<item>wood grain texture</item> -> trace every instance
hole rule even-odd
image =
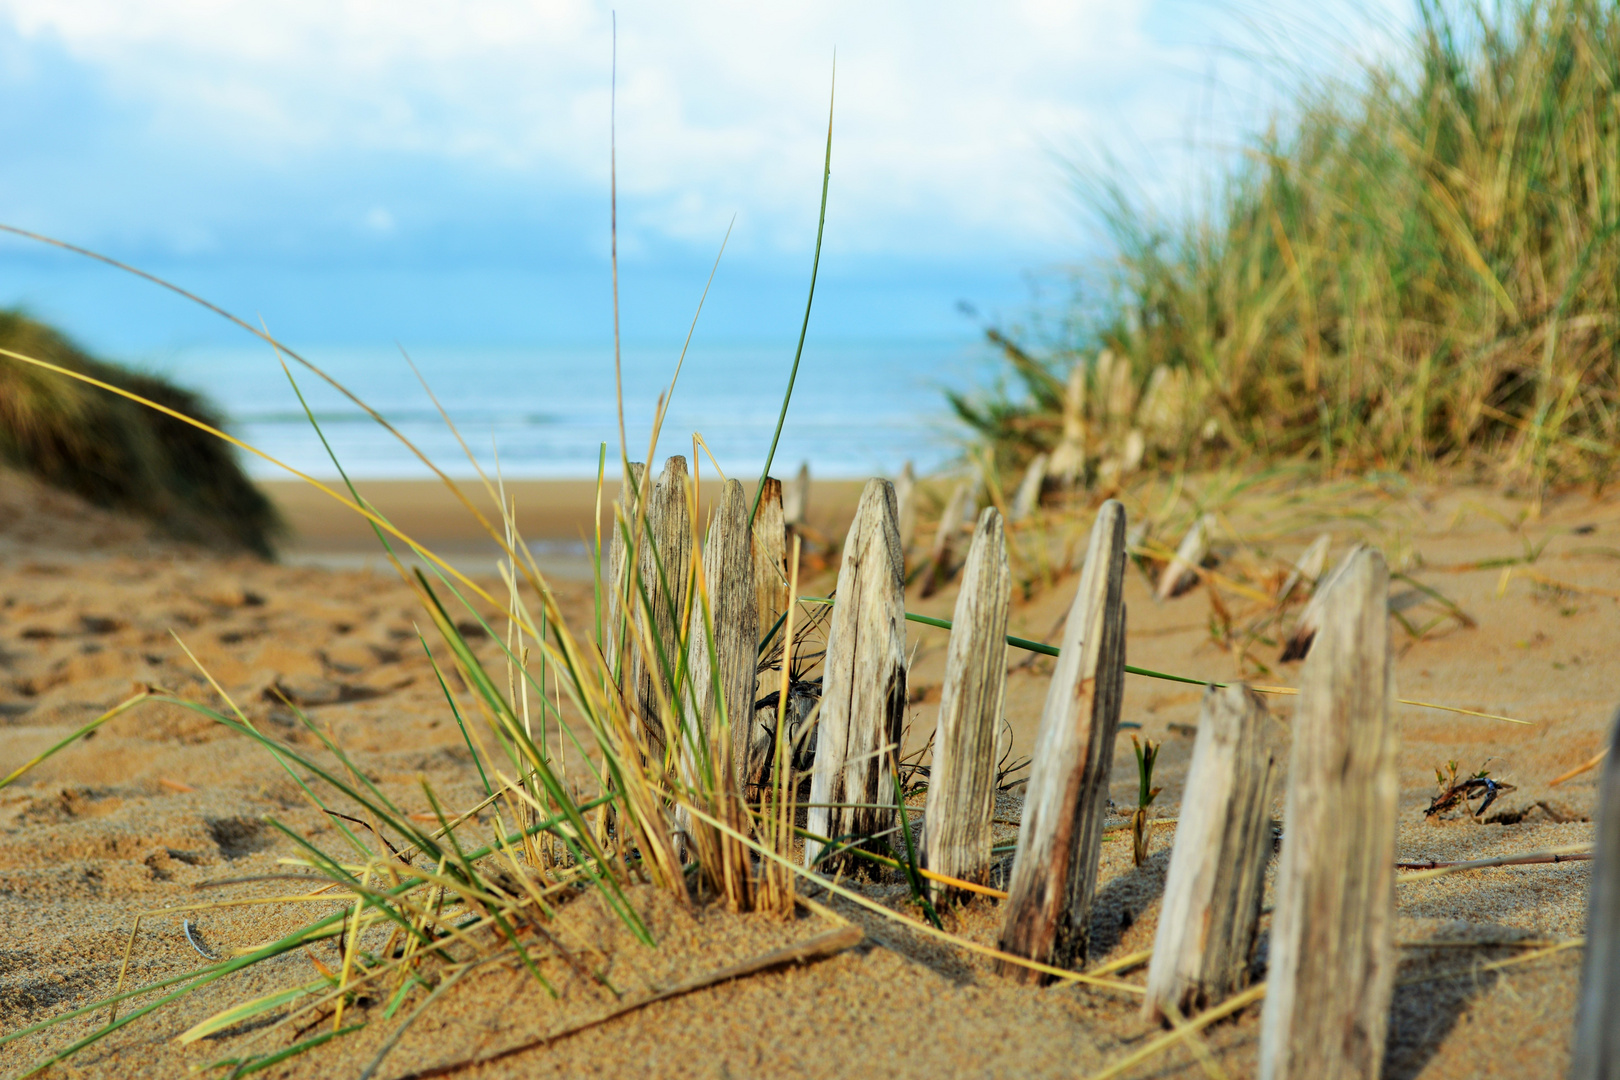
[[[646,512],[646,526],[637,555],[637,576],[634,582],[637,622],[643,647],[633,650],[635,663],[627,666],[626,687],[634,687],[638,721],[635,729],[653,759],[664,758],[670,730],[675,727],[675,717],[661,714],[660,699],[671,703],[675,700],[669,676],[680,662],[683,624],[687,618],[691,570],[692,522],[688,499],[688,471],[685,457],[671,456],[650,493]]]
[[[885,804],[893,801],[892,756],[900,738],[906,695],[904,596],[894,488],[886,479],[868,481],[845,542],[827,643],[810,799],[811,804],[844,803]],[[808,811],[807,830],[829,838],[876,834],[893,826],[894,810],[814,805]],[[806,864],[815,866],[822,844],[806,839]]]
[[[726,480],[723,495],[715,508],[701,553],[709,629],[704,631],[699,621],[700,611],[695,607],[689,639],[688,659],[692,690],[690,702],[696,704],[698,727],[706,737],[718,723],[724,727],[731,744],[731,763],[738,768],[746,762],[757,684],[757,654],[760,634],[755,576],[755,555],[748,522],[750,505],[740,480]]]
[[[1316,643],[1304,667],[1294,723],[1281,853],[1269,953],[1268,989],[1260,1026],[1260,1076],[1266,1080],[1329,1080],[1380,1075],[1396,964],[1393,937],[1398,737],[1393,721],[1394,684],[1387,619],[1388,571],[1381,554],[1364,548],[1351,559],[1328,594]]]
[[[1111,765],[1123,691],[1126,614],[1122,599],[1125,558],[1125,508],[1110,499],[1100,509],[1090,537],[1085,563],[1039,723],[1000,944],[1002,950],[1058,966],[1071,966],[1086,957],[1087,920],[1094,892]],[[1004,974],[1028,981],[1043,978],[1028,969],[1002,963]]]
[[[1596,814],[1584,957],[1570,1077],[1574,1080],[1615,1080],[1620,1077],[1620,712],[1611,725],[1609,751],[1602,773]]]
[[[996,733],[1003,716],[1008,648],[1005,638],[1011,589],[1004,528],[1000,513],[991,506],[980,515],[965,566],[950,636],[926,807],[924,849],[927,867],[940,874],[978,883],[987,881],[991,860],[991,825],[996,767]]]
[[[1266,867],[1272,850],[1271,804],[1277,764],[1266,739],[1264,705],[1244,684],[1206,690],[1179,816],[1147,982],[1143,1013],[1148,1021],[1164,1017],[1167,1003],[1187,1017],[1215,1004],[1246,986],[1256,944]]]

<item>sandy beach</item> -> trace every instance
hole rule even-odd
[[[413,595],[385,566],[365,525],[312,489],[267,485],[296,532],[281,565],[188,549],[10,473],[0,473],[0,775],[147,684],[223,708],[225,696],[265,731],[313,753],[320,745],[277,701],[295,701],[411,812],[426,813],[421,778],[454,808],[478,801],[478,779],[417,634],[445,658]],[[1474,625],[1419,602],[1411,615],[1421,635],[1393,627],[1398,696],[1522,719],[1525,724],[1402,705],[1399,850],[1402,860],[1464,860],[1589,842],[1597,773],[1548,784],[1598,751],[1620,695],[1620,501],[1569,493],[1536,507],[1482,489],[1363,489],[1329,511],[1309,504],[1266,521],[1230,519],[1251,553],[1285,566],[1322,530],[1333,535],[1335,557],[1357,538],[1380,545],[1396,568],[1448,598]],[[272,939],[338,907],[333,901],[220,905],[300,891],[275,880],[225,884],[278,872],[295,849],[267,818],[328,844],[337,834],[305,804],[292,777],[259,747],[194,712],[153,704],[127,712],[0,793],[0,1035],[110,994],[138,916],[129,977],[139,984],[185,973],[213,953]],[[1130,994],[1072,986],[1035,989],[1006,982],[979,958],[837,900],[830,914],[863,927],[865,943],[834,957],[705,988],[456,1076],[1089,1076],[1154,1036]],[[1587,863],[1504,867],[1397,886],[1399,972],[1385,1072],[1389,1077],[1560,1076],[1566,1072],[1581,951],[1569,947],[1518,965],[1516,941],[1564,943],[1583,934]],[[1130,677],[1111,779],[1115,806],[1134,806],[1137,777],[1127,733],[1163,742],[1150,858],[1136,868],[1127,831],[1108,833],[1091,933],[1093,966],[1150,948],[1198,711],[1200,687]],[[556,934],[605,966],[622,993],[657,991],[828,930],[829,916],[802,910],[794,920],[678,906],[644,888],[631,893],[660,946],[642,947],[589,895],[560,909]],[[554,997],[514,960],[487,964],[400,1039],[376,1076],[413,1076],[592,1018],[608,1007],[601,987],[553,958],[542,963]],[[253,1023],[183,1047],[173,1036],[225,1006],[312,978],[337,952],[296,952],[209,985],[170,1010],[137,1020],[60,1067],[62,1076],[174,1075],[232,1054],[254,1034]],[[1127,571],[1128,662],[1203,679],[1232,678],[1235,658],[1211,636],[1212,605],[1204,590],[1157,604],[1145,575]],[[570,620],[591,621],[586,549],[596,503],[593,483],[524,481],[510,485],[518,517]],[[492,553],[454,502],[427,483],[366,483],[362,490],[391,521],[498,591]],[[1010,633],[1056,641],[1076,584],[1075,568],[1060,559],[1048,567],[1019,566]],[[909,742],[923,745],[937,713],[947,635],[911,625]],[[1006,709],[1014,757],[1030,752],[1052,661],[1011,651]],[[1438,768],[1453,760],[1512,785],[1484,815],[1425,816]],[[267,1069],[265,1076],[359,1075],[382,1047],[388,1023]],[[1206,1030],[1199,1050],[1231,1077],[1254,1074],[1258,1009]],[[0,1047],[0,1074],[11,1076],[94,1029],[89,1016]],[[811,521],[838,536],[860,487],[837,481],[816,486]],[[944,913],[947,930],[994,945],[998,904],[982,899]],[[1204,1076],[1198,1053],[1182,1044],[1151,1059],[1128,1076]],[[1299,669],[1260,644],[1261,682],[1296,686]],[[908,607],[949,618],[955,586]],[[1273,697],[1276,739],[1285,744],[1292,701]],[[884,904],[910,913],[904,886],[872,887]],[[388,1004],[375,996],[353,1006],[369,1017]],[[806,595],[831,586],[826,574],[800,585]],[[1089,516],[1053,526],[1078,535]]]

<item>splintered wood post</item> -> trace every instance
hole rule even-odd
[[[1397,800],[1397,734],[1393,721],[1394,685],[1387,616],[1388,570],[1380,553],[1364,548],[1345,567],[1327,600],[1315,646],[1304,667],[1292,733],[1282,847],[1269,952],[1268,988],[1261,1018],[1259,1074],[1265,1080],[1310,1080],[1378,1076],[1383,1058],[1396,959],[1392,934]]]
[[[804,461],[793,479],[784,484],[782,497],[784,522],[788,528],[799,529],[807,524],[810,492],[810,473],[808,463]]]
[[[637,712],[637,732],[653,759],[663,758],[667,743],[666,725],[673,725],[675,717],[663,717],[659,704],[660,696],[676,707],[670,679],[680,661],[682,633],[688,607],[692,538],[691,512],[688,503],[686,458],[672,455],[648,497],[646,525],[637,559],[639,590],[632,600],[637,605],[637,624],[646,648],[633,648],[635,663],[627,666],[626,688],[634,687]]]
[[[926,572],[920,591],[923,597],[931,596],[940,585],[949,579],[952,542],[969,512],[969,505],[972,498],[973,480],[963,480],[956,486],[942,512],[934,538]]]
[[[1002,719],[1006,676],[1006,630],[1011,588],[1004,529],[999,512],[991,506],[981,513],[968,555],[950,636],[927,800],[924,848],[927,868],[943,875],[980,883],[987,881],[991,858],[991,824],[996,770],[995,749],[997,727]]]
[[[895,485],[898,511],[898,530],[902,552],[908,556],[915,542],[917,508],[916,504],[918,492],[913,464],[907,460]]]
[[[1244,987],[1255,950],[1266,866],[1272,849],[1271,804],[1275,764],[1265,733],[1266,711],[1258,698],[1242,683],[1220,689],[1210,687],[1205,692],[1149,968],[1143,1014],[1150,1021],[1167,1015],[1167,1004],[1185,1016],[1212,1006]]]
[[[1609,1080],[1620,1075],[1620,712],[1611,726],[1609,753],[1601,777],[1595,828],[1581,989],[1578,1007],[1570,1080]]]
[[[1022,521],[1039,508],[1042,491],[1045,483],[1049,458],[1046,453],[1039,453],[1031,460],[1025,472],[1014,499],[1009,516],[1011,522]]]
[[[1175,597],[1193,588],[1199,580],[1197,569],[1202,563],[1208,549],[1208,537],[1213,521],[1210,515],[1202,515],[1192,526],[1184,537],[1176,553],[1161,575],[1156,592],[1156,598],[1161,601]]]
[[[1118,501],[1108,500],[1099,511],[1037,732],[1000,945],[1004,951],[1066,968],[1084,959],[1087,949],[1087,920],[1094,893],[1111,766],[1123,692],[1126,615],[1122,597],[1125,559],[1125,509]],[[1001,971],[1026,981],[1044,981],[1044,976],[1003,961]]]
[[[900,738],[906,697],[904,590],[894,488],[888,480],[874,479],[867,482],[844,545],[834,608],[828,629],[807,830],[842,843],[851,836],[870,836],[889,829],[894,822],[891,764]],[[805,845],[806,866],[815,866],[823,844],[807,837]]]

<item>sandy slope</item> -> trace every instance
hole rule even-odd
[[[144,530],[0,473],[0,774],[146,683],[221,704],[180,648],[183,641],[253,721],[307,751],[316,744],[276,702],[277,689],[307,707],[408,810],[423,811],[422,776],[453,807],[474,802],[478,778],[414,633],[421,616],[409,591],[385,574],[227,560],[154,540]],[[1545,781],[1594,753],[1619,694],[1620,505],[1571,495],[1519,527],[1523,506],[1473,491],[1422,498],[1367,496],[1365,519],[1327,515],[1338,546],[1363,534],[1471,613],[1478,626],[1439,625],[1421,642],[1395,630],[1400,695],[1533,719],[1530,727],[1403,706],[1400,853],[1407,858],[1461,859],[1589,840],[1594,773],[1550,789]],[[328,845],[336,839],[273,760],[240,737],[174,706],[142,706],[0,793],[0,1032],[10,1031],[110,992],[135,917],[169,906],[276,894],[285,884],[195,885],[270,872],[292,849],[263,819],[272,816]],[[808,1076],[1084,1075],[1142,1043],[1133,1001],[1097,991],[1011,987],[978,961],[853,911],[871,943],[834,959],[702,991],[466,1075]],[[1406,985],[1396,992],[1389,1076],[1563,1075],[1580,954],[1574,950],[1532,965]],[[663,947],[638,947],[592,899],[565,907],[558,933],[610,966],[616,986],[629,991],[668,985],[825,929],[823,922],[678,909],[643,889],[636,898]],[[1587,867],[1581,863],[1494,870],[1399,888],[1399,938],[1562,938],[1582,933]],[[379,1075],[398,1076],[544,1032],[603,1009],[601,992],[552,959],[545,970],[562,996],[554,1001],[520,970],[493,964],[405,1037]],[[138,1021],[72,1062],[84,1076],[171,1075],[234,1051],[247,1033],[181,1050],[169,1036],[229,1003],[315,977],[312,960],[296,954],[209,987],[174,1011]],[[333,905],[225,907],[145,918],[130,975],[149,982],[200,964],[180,920],[210,949],[262,942]],[[1211,604],[1202,592],[1158,606],[1134,570],[1128,585],[1131,663],[1203,677],[1230,678],[1234,659],[1210,639]],[[1150,946],[1172,826],[1162,827],[1147,866],[1132,868],[1126,833],[1108,839],[1094,933],[1096,961]],[[1162,741],[1160,815],[1174,818],[1197,712],[1198,688],[1130,678],[1125,719]],[[1452,759],[1518,785],[1482,819],[1424,820],[1435,766]],[[381,1024],[265,1075],[358,1075],[391,1027]],[[1015,653],[1007,703],[1015,754],[1029,750],[1049,668]],[[912,741],[925,738],[937,706],[945,635],[923,630],[913,671]],[[1015,608],[1013,632],[1047,638],[1073,595],[1071,573]],[[1229,1075],[1251,1074],[1258,1017],[1254,1009],[1206,1038]],[[1407,950],[1402,976],[1455,973],[1514,954],[1504,949]],[[11,1075],[91,1028],[81,1021],[0,1049],[0,1073]],[[952,928],[991,943],[998,924],[993,903],[949,913]],[[1123,737],[1114,762],[1114,800],[1134,800],[1135,766]],[[1201,1075],[1191,1053],[1175,1049],[1138,1075]],[[1537,562],[1504,580],[1502,567],[1454,568],[1523,553],[1546,538]],[[1262,644],[1254,654],[1275,669],[1261,681],[1292,684],[1299,670]],[[584,622],[591,608],[585,585],[560,583],[562,602]],[[1316,533],[1304,529],[1262,545],[1286,560]],[[913,607],[948,615],[950,591]]]

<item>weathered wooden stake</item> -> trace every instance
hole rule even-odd
[[[634,645],[627,649],[625,688],[633,688],[640,728],[637,732],[655,760],[664,756],[666,742],[665,719],[659,709],[659,690],[674,708],[673,693],[664,664],[672,674],[681,659],[681,633],[688,610],[692,538],[692,530],[687,488],[687,462],[683,456],[671,456],[648,498],[645,530],[639,551],[639,592],[632,596],[639,628],[651,627],[650,656]],[[646,603],[651,602],[653,620],[648,623]]]
[[[1331,573],[1318,581],[1310,599],[1301,613],[1295,627],[1285,642],[1280,660],[1286,662],[1304,658],[1309,652],[1329,601],[1329,596],[1336,584],[1366,545],[1356,544],[1347,553]]]
[[[1087,920],[1094,892],[1111,765],[1123,691],[1126,615],[1122,597],[1125,556],[1125,510],[1119,502],[1109,499],[1099,511],[1038,729],[1000,944],[1007,952],[1065,967],[1085,958],[1087,947]],[[1031,982],[1043,978],[1025,968],[1003,962],[1002,972]]]
[[[1208,550],[1208,535],[1214,522],[1210,515],[1202,515],[1192,526],[1184,537],[1176,553],[1161,575],[1156,592],[1156,598],[1161,601],[1175,597],[1193,588],[1199,580],[1197,572]]]
[[[783,514],[785,525],[790,528],[798,529],[807,524],[810,493],[810,470],[807,462],[803,462],[795,477],[783,485]]]
[[[962,525],[972,511],[974,480],[968,479],[960,482],[955,488],[943,511],[934,537],[927,570],[919,592],[924,597],[932,595],[938,587],[949,579],[951,552],[954,540]]]
[[[905,464],[895,484],[898,510],[898,529],[902,553],[909,555],[915,542],[918,492],[913,464],[908,460]]]
[[[779,656],[786,627],[782,618],[788,606],[788,589],[785,559],[785,528],[783,518],[781,481],[767,477],[753,525],[754,577],[757,601],[758,629],[761,639],[776,629],[767,653]],[[764,707],[755,715],[751,727],[751,744],[767,750],[776,725],[776,709]],[[760,671],[756,683],[756,702],[776,690],[780,672],[766,668]],[[758,782],[759,776],[743,771],[741,776],[745,792]],[[751,752],[749,759],[739,759],[740,770],[754,759]],[[732,712],[733,724],[738,723],[738,713]]]
[[[1009,515],[1009,521],[1014,522],[1022,521],[1039,508],[1042,491],[1045,483],[1049,458],[1046,453],[1040,453],[1033,458],[1027,467],[1014,499]]]
[[[904,590],[894,488],[888,480],[872,479],[866,485],[845,542],[834,607],[828,631],[818,729],[810,798],[812,804],[848,803],[868,805],[839,807],[812,805],[808,811],[807,831],[831,838],[876,834],[894,823],[894,810],[872,807],[893,801],[891,762],[900,738],[906,697]],[[814,866],[823,845],[807,838],[805,845],[806,865]]]
[[[1613,1080],[1620,1075],[1620,712],[1611,726],[1609,753],[1601,777],[1595,828],[1582,977],[1570,1080]]]
[[[1271,804],[1275,763],[1265,733],[1266,711],[1259,699],[1241,683],[1221,689],[1210,687],[1204,697],[1185,792],[1182,799],[1148,977],[1143,1013],[1150,1021],[1165,1015],[1167,1003],[1186,1016],[1215,1004],[1245,986],[1256,943],[1265,871],[1272,849]]]
[[[991,506],[981,513],[966,562],[949,643],[927,800],[924,851],[928,868],[944,875],[981,883],[987,880],[991,858],[991,824],[996,770],[995,749],[997,728],[1003,717],[1007,646],[1005,638],[1011,587],[1004,530],[999,512]]]
[[[1278,603],[1287,600],[1302,582],[1313,589],[1323,574],[1330,550],[1331,536],[1325,533],[1318,536],[1299,558],[1276,594]]]
[[[1395,953],[1392,935],[1397,798],[1397,734],[1393,721],[1394,685],[1387,617],[1388,571],[1381,554],[1364,548],[1351,559],[1330,591],[1315,646],[1303,670],[1295,717],[1265,1002],[1260,1032],[1260,1076],[1265,1080],[1330,1080],[1379,1076],[1393,989]]]
[[[757,659],[760,634],[755,577],[755,556],[748,523],[750,507],[741,482],[733,478],[725,483],[721,500],[714,510],[702,552],[703,572],[713,634],[713,656],[695,604],[688,640],[689,672],[701,730],[707,736],[723,705],[732,735],[732,760],[745,776],[757,683]]]

